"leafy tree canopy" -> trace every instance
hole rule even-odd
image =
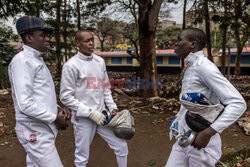
[[[173,26],[169,27],[167,27],[163,29],[159,29],[156,33],[156,43],[158,47],[158,49],[172,49],[174,48],[177,41],[178,35],[180,33],[181,29],[181,27]]]
[[[10,62],[12,58],[17,52],[9,43],[11,41],[16,41],[18,40],[18,36],[14,34],[11,28],[12,27],[6,27],[0,24],[1,25],[0,28],[0,88],[5,88],[9,86],[7,67],[7,66]]]

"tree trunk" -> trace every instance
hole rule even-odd
[[[130,40],[135,47],[135,52],[130,51],[132,50],[127,50],[127,53],[133,57],[131,58],[135,58],[138,62],[139,64],[140,62],[140,58],[138,46],[137,42],[138,44],[137,40],[130,39]]]
[[[64,25],[63,34],[64,43],[64,47],[65,51],[63,56],[66,63],[67,59],[68,51],[67,36],[67,27],[69,26]],[[67,0],[64,0],[64,11],[63,18],[64,24],[67,24]]]
[[[222,74],[225,75],[226,71],[225,62],[226,52],[225,54],[226,50],[226,40],[227,28],[225,24],[223,26],[222,32],[223,30],[222,35],[223,35],[222,46],[222,55],[221,70]]]
[[[101,51],[104,51],[104,40],[100,40],[101,47]]]
[[[187,0],[184,0],[183,13],[183,21],[182,30],[186,28],[186,23],[185,25],[186,21],[186,12]],[[182,58],[181,61],[181,67],[183,70],[184,66],[184,58]]]
[[[186,10],[187,0],[184,0],[183,13],[183,22],[182,29],[185,29],[186,27],[186,23],[185,25],[186,19],[185,18],[186,14]]]
[[[208,0],[204,0],[205,17],[205,25],[206,29],[207,43],[207,49],[208,59],[213,62],[213,60],[211,50],[211,45],[210,30],[210,22],[209,13],[208,4]]]
[[[103,33],[102,35],[102,33],[97,31],[98,32],[95,32],[96,35],[100,42],[101,47],[101,51],[104,51],[104,43],[107,36],[107,35]]]
[[[239,21],[241,14],[241,1],[239,0],[235,0],[234,3],[235,16],[234,21],[235,21],[234,24],[234,28],[235,38],[237,49],[237,53],[235,67],[234,73],[235,75],[239,75],[241,74],[240,63],[242,48],[243,48],[241,44],[240,38],[240,34],[239,29],[240,25]]]
[[[230,47],[228,47],[228,69],[227,73],[228,77],[230,74],[230,62],[231,56]]]
[[[156,81],[157,71],[156,57],[155,44],[155,40],[154,42],[155,35],[151,33],[141,30],[139,34],[140,38],[140,80],[145,79],[148,81]],[[141,97],[147,97],[158,96],[157,91],[155,88],[147,89],[146,84],[145,82],[141,88],[140,87],[139,93]]]
[[[241,74],[240,63],[242,48],[240,40],[240,36],[237,24],[235,27],[235,34],[237,49],[237,54],[236,58],[235,69],[234,74],[239,76]]]
[[[76,0],[77,6],[77,27],[79,31],[81,28],[81,22],[80,9],[80,5],[79,0]]]
[[[139,27],[139,34],[140,56],[140,78],[139,95],[142,97],[149,97],[158,96],[156,80],[157,74],[156,54],[155,47],[155,37],[156,27],[158,22],[158,18],[159,12],[162,2],[162,0],[155,1],[151,2],[151,0],[139,0],[138,4],[139,6],[139,21],[138,19]]]
[[[57,0],[56,9],[56,20],[55,31],[56,47],[56,77],[60,77],[61,75],[61,53],[60,36],[60,24],[61,20],[60,22],[61,15],[60,10],[61,4],[61,0]]]
[[[227,23],[227,19],[224,18],[227,18],[228,13],[227,10],[228,6],[227,8],[227,0],[224,0],[224,17],[223,15],[224,19],[222,21],[222,25],[221,23],[222,29],[222,39],[223,37],[222,42],[222,60],[221,71],[224,76],[226,72],[225,58],[226,56],[226,47],[227,31],[228,27]]]

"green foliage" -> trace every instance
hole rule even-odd
[[[212,39],[211,37],[212,48],[219,49],[223,46],[221,45],[222,43],[223,38],[222,31],[220,30],[216,30],[218,31],[212,31],[211,34]],[[236,46],[233,40],[232,34],[229,31],[227,34],[226,48],[230,47],[231,48],[236,47]]]
[[[156,160],[154,159],[149,160],[146,164],[146,165],[150,166],[154,166],[156,164]]]
[[[85,1],[86,7],[86,9],[87,13],[85,15],[87,14],[88,16],[95,14],[97,14],[102,11],[105,10],[106,6],[111,4],[111,0],[93,0],[91,1]],[[86,3],[87,2],[89,3]]]
[[[177,43],[178,34],[180,33],[181,29],[181,27],[176,26],[172,26],[170,27],[165,27],[167,28],[157,30],[156,35],[156,44],[158,47],[158,49],[173,49],[175,46],[176,41]]]
[[[106,6],[111,4],[111,0],[99,0],[83,1],[79,0],[80,6],[80,10],[81,20],[83,20],[85,21],[94,16],[99,15],[104,9],[105,11]],[[72,6],[76,8],[73,11],[73,15],[76,19],[77,17],[77,13],[76,6],[77,8],[76,0],[74,0]],[[84,27],[86,22],[84,22],[84,24],[80,26],[83,27]]]
[[[8,27],[1,26],[0,29],[0,88],[5,88],[9,86],[8,74],[7,67],[10,62],[12,58],[17,52],[9,43],[9,41],[16,41],[18,38],[18,36],[13,34],[12,28]]]
[[[232,161],[235,165],[235,163],[240,163],[244,161],[244,157],[242,155],[241,153],[241,155],[233,157]]]
[[[4,38],[2,39],[17,41],[19,39],[18,35],[14,34],[12,28],[8,26],[9,27],[4,26],[3,23],[0,22],[0,38]]]
[[[0,65],[0,87],[1,89],[9,87],[10,85],[8,77],[8,72],[6,67],[1,64]]]
[[[20,6],[22,3],[22,1],[18,0],[1,0],[0,3],[0,18],[7,20],[8,17],[11,16],[15,16],[16,13],[20,11]]]
[[[42,17],[43,19],[43,16],[46,12],[46,15],[52,15],[54,10],[52,10],[54,6],[53,0],[24,0],[21,5],[20,7],[22,12],[26,15],[33,15],[38,17]]]
[[[3,66],[7,66],[10,62],[12,58],[16,53],[16,51],[8,42],[8,40],[4,39],[1,37],[0,38],[0,62]]]
[[[123,42],[122,39],[122,35],[124,24],[124,23],[117,21],[112,20],[107,17],[96,17],[92,19],[90,23],[91,23],[89,27],[86,28],[93,31],[95,31],[94,32],[98,39],[101,44],[101,48],[96,48],[104,51],[111,50],[115,49],[116,44]]]
[[[235,166],[236,163],[242,163],[244,161],[245,157],[243,154],[238,154],[240,155],[237,155],[233,157],[229,160],[227,160],[224,164],[227,166],[231,167],[232,165],[232,167]],[[224,167],[222,165],[218,165],[218,167]]]
[[[3,66],[7,66],[10,62],[12,58],[17,52],[9,43],[11,41],[16,41],[18,40],[18,36],[14,34],[11,28],[12,27],[5,27],[0,24],[1,25],[0,30],[0,61]]]

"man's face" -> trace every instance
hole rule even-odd
[[[188,32],[186,31],[182,31],[179,36],[178,39],[177,43],[176,44],[175,52],[177,57],[182,58],[186,58],[191,51],[191,48],[192,42],[188,40],[187,35],[188,37]]]
[[[49,39],[48,34],[46,31],[38,30],[33,31],[30,35],[29,34],[27,38],[28,38],[29,45],[33,48],[41,52],[47,52],[50,47]]]
[[[85,55],[88,56],[89,56],[93,53],[94,49],[94,38],[92,34],[93,33],[87,32],[82,32],[80,33],[81,39],[77,41],[76,40],[77,48],[78,46],[80,52]]]

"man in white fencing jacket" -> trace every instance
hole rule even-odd
[[[58,112],[57,106],[56,95],[53,81],[49,71],[41,56],[42,52],[47,52],[49,47],[49,42],[48,33],[52,32],[53,28],[49,27],[44,21],[39,18],[32,16],[24,16],[17,20],[16,26],[17,30],[23,41],[24,45],[22,51],[15,55],[10,64],[8,69],[12,90],[12,95],[15,109],[16,125],[16,134],[20,142],[24,148],[27,154],[26,161],[28,167],[40,166],[41,167],[63,167],[55,146],[55,141],[58,130],[62,130],[66,128],[67,124],[66,120],[70,118],[70,111],[65,108]]]
[[[96,132],[102,137],[115,152],[117,161],[119,167],[127,167],[127,158],[128,150],[126,140],[116,137],[110,127],[102,126],[105,120],[105,116],[101,113],[105,108],[105,103],[113,116],[117,114],[117,107],[113,100],[108,84],[108,77],[104,60],[100,57],[94,54],[93,55],[94,45],[94,38],[91,32],[83,30],[79,30],[76,34],[76,44],[79,49],[78,53],[64,64],[62,74],[60,93],[60,99],[63,104],[72,110],[72,116],[71,120],[74,126],[75,142],[76,147],[75,154],[75,165],[78,167],[85,167],[88,162],[90,145]],[[100,163],[100,166],[109,166],[109,164],[104,165]]]
[[[165,167],[213,167],[217,163],[217,159],[221,158],[221,139],[219,134],[225,129],[235,122],[244,112],[246,109],[246,104],[242,96],[228,80],[223,76],[215,65],[204,56],[203,49],[206,44],[206,35],[202,30],[194,28],[187,28],[182,31],[179,36],[175,51],[178,58],[185,58],[185,63],[187,67],[182,82],[182,93],[189,92],[198,92],[204,95],[211,103],[215,105],[220,103],[224,106],[224,110],[215,121],[211,122],[211,125],[196,134],[196,138],[192,144],[186,147],[182,147],[178,144],[178,140],[173,146],[172,151]],[[190,128],[187,124],[185,117],[188,110],[182,104],[177,117],[178,127],[172,125],[176,129],[178,128],[178,132],[186,132],[190,130]],[[200,148],[205,148],[207,152],[206,152]],[[211,155],[207,154],[208,151]]]

